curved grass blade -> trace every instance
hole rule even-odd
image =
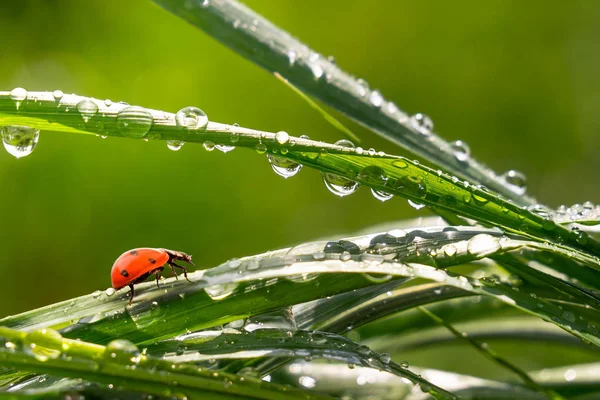
[[[402,111],[392,102],[386,101],[378,91],[369,89],[331,62],[247,7],[234,0],[153,0],[160,6],[201,29],[238,53],[271,72],[279,73],[304,92],[315,97],[396,144],[465,179],[484,185],[521,205],[535,204],[535,200],[524,195],[524,190],[513,186],[474,159],[462,160],[456,157],[450,143],[426,129],[421,128],[415,120]]]
[[[287,159],[315,168],[326,174],[337,175],[379,191],[403,197],[417,203],[425,204],[540,241],[549,240],[566,251],[572,251],[584,257],[583,251],[600,257],[600,243],[580,230],[572,231],[556,223],[545,214],[539,214],[520,207],[482,188],[421,165],[417,162],[379,152],[347,147],[283,135],[206,121],[199,125],[180,125],[182,118],[188,124],[191,118],[170,113],[117,103],[110,103],[75,95],[62,95],[58,102],[51,92],[28,92],[23,99],[16,102],[10,92],[0,92],[0,125],[22,125],[40,129],[125,137],[139,139],[174,140],[201,143],[210,148],[218,144],[255,148],[259,152]],[[94,109],[94,113],[79,111],[82,101],[86,106],[85,110]],[[597,259],[590,266],[600,269]]]
[[[260,399],[281,399],[296,398],[300,399],[327,398],[318,394],[295,390],[249,378],[245,379],[235,375],[213,372],[195,367],[152,358],[142,354],[132,343],[115,342],[107,347],[78,340],[65,339],[55,331],[43,330],[26,333],[0,326],[0,337],[6,341],[0,350],[0,365],[51,375],[72,377],[112,384],[117,386],[151,394],[164,395],[165,385],[174,392],[196,397],[201,396],[203,392],[214,392],[220,398],[231,398],[239,396]]]

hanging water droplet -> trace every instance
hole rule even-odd
[[[284,131],[280,131],[276,133],[275,136],[276,141],[280,144],[284,144],[288,142],[290,137],[288,133]]]
[[[297,59],[297,53],[294,49],[290,49],[287,51],[287,55],[289,62],[290,67],[294,66],[295,63]]]
[[[527,182],[526,176],[522,173],[518,171],[514,170],[510,170],[501,176],[511,187],[516,194],[522,195],[526,192]]]
[[[470,149],[467,143],[466,143],[461,140],[456,140],[450,144],[453,151],[454,158],[455,157],[459,162],[463,162],[463,163],[468,161],[470,156]]]
[[[134,106],[130,106],[124,108],[117,113],[117,128],[126,136],[130,136],[136,138],[140,138],[146,135],[152,126],[153,120],[152,114],[149,111],[142,107]]]
[[[311,69],[312,72],[315,79],[315,80],[319,80],[322,76],[324,72],[322,67],[319,62],[320,58],[319,54],[315,53],[312,53],[309,57],[308,61],[310,62],[308,64]]]
[[[76,108],[81,115],[86,124],[98,111],[98,106],[95,102],[90,99],[83,99],[77,103]]]
[[[417,113],[410,118],[410,122],[412,127],[417,131],[424,135],[430,135],[433,130],[434,125],[431,118],[425,114],[421,113]]]
[[[329,190],[334,194],[343,197],[351,194],[355,192],[359,187],[358,183],[347,178],[334,174],[329,173],[321,172],[322,177],[327,188]],[[335,142],[335,145],[351,148],[355,147],[353,143],[345,139]]]
[[[369,100],[370,102],[373,106],[378,108],[382,106],[383,102],[383,97],[378,90],[373,90],[369,96]]]
[[[25,157],[33,152],[38,142],[40,130],[29,127],[16,125],[14,126],[8,126],[0,127],[0,131],[3,144],[8,153],[17,158]]]
[[[393,194],[387,192],[372,188],[371,191],[372,194],[376,199],[381,201],[384,202],[393,198]]]
[[[207,141],[203,143],[203,147],[206,151],[210,151],[209,152],[214,150],[215,146],[214,142],[210,141]]]
[[[189,106],[181,109],[176,113],[175,119],[177,125],[183,128],[192,129],[203,129],[207,126],[209,121],[207,115],[200,109],[196,107]]]
[[[174,140],[167,140],[166,143],[168,148],[173,151],[177,151],[180,150],[185,143],[184,141]]]
[[[215,145],[215,147],[216,149],[225,153],[229,152],[235,149],[235,146],[221,145]]]
[[[264,154],[267,150],[267,146],[262,143],[258,143],[255,147],[256,152],[259,154]]]
[[[274,172],[280,176],[287,178],[291,177],[295,175],[302,169],[303,165],[289,159],[269,154],[268,153],[267,157]]]
[[[60,101],[64,95],[63,91],[61,90],[54,90],[52,93],[53,97],[55,100],[56,101]]]
[[[15,101],[16,108],[17,110],[20,108],[21,102],[27,98],[27,90],[19,87],[14,89],[10,92],[10,96],[11,100]]]
[[[27,334],[23,340],[23,344],[26,352],[34,356],[38,360],[44,362],[50,359],[56,359],[61,355],[62,341],[63,339],[59,332],[44,327],[43,329],[35,330]]]
[[[408,204],[412,207],[417,210],[419,210],[425,207],[425,205],[417,202],[411,201],[413,200],[408,199]]]

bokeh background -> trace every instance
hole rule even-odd
[[[37,149],[28,157],[19,160],[0,152],[0,294],[0,317],[109,287],[109,272],[115,258],[129,248],[146,246],[173,248],[191,253],[200,267],[210,267],[228,259],[258,253],[333,234],[346,234],[384,221],[428,215],[426,210],[416,211],[400,199],[380,204],[366,188],[342,200],[327,191],[317,172],[307,169],[287,181],[273,173],[265,157],[241,148],[227,154],[205,151],[202,146],[187,144],[178,152],[169,151],[164,143],[47,132],[42,132]],[[561,2],[508,0],[477,1],[245,0],[249,5],[325,55],[334,55],[339,66],[364,79],[407,112],[425,112],[435,120],[436,131],[449,140],[462,139],[469,143],[474,156],[500,172],[517,168],[529,177],[529,192],[550,206],[598,200],[600,101],[600,2],[582,1]],[[59,90],[175,112],[185,105],[203,108],[212,120],[272,131],[285,130],[294,135],[308,134],[311,138],[332,141],[342,137],[296,95],[265,72],[148,0],[39,0],[0,2],[0,89],[6,91],[18,86],[31,90]],[[408,155],[350,122],[349,126],[363,138],[363,147]]]

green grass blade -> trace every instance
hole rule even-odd
[[[489,169],[472,158],[465,162],[457,158],[450,144],[432,132],[424,134],[415,129],[410,118],[393,103],[384,100],[380,92],[369,90],[356,79],[260,15],[234,0],[154,0],[157,4],[199,28],[250,60],[271,72],[279,73],[302,91],[322,101],[394,143],[406,148],[448,171],[476,183],[482,184],[519,204],[533,204],[534,200],[522,194],[522,190],[516,189]]]

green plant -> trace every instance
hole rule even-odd
[[[8,395],[49,398],[77,394],[94,396],[155,397],[275,398],[380,397],[555,398],[598,395],[597,365],[583,363],[596,357],[600,346],[598,282],[600,245],[590,227],[598,222],[598,209],[591,204],[553,211],[524,194],[524,178],[514,171],[500,177],[471,157],[463,143],[448,143],[434,133],[426,115],[407,116],[388,100],[250,10],[231,0],[162,0],[157,3],[195,25],[268,70],[280,74],[301,90],[441,168],[437,170],[406,158],[357,147],[345,140],[333,144],[210,121],[200,109],[188,107],[174,113],[55,92],[28,92],[20,88],[0,93],[0,116],[5,147],[20,157],[33,150],[40,130],[165,141],[174,149],[189,141],[226,151],[232,146],[251,148],[268,158],[276,173],[290,178],[304,166],[320,170],[328,188],[341,197],[352,193],[362,184],[382,200],[395,196],[405,197],[417,207],[427,206],[447,222],[432,218],[426,226],[396,226],[352,237],[314,242],[244,258],[190,274],[191,283],[167,279],[159,290],[151,283],[141,284],[134,304],[126,308],[127,294],[109,289],[0,320],[2,385]],[[464,331],[468,336],[467,344],[489,356],[498,367],[497,380],[484,380],[471,375],[408,366],[406,353],[443,341],[455,340]],[[515,348],[527,340],[577,351],[584,345],[591,358],[574,355],[557,369],[527,372],[482,342],[507,338]],[[453,357],[440,349],[434,357]]]

